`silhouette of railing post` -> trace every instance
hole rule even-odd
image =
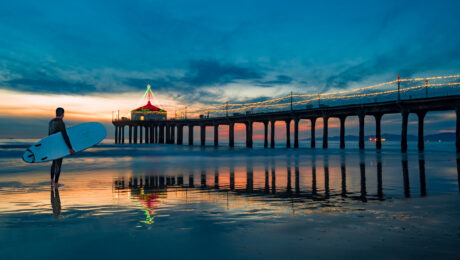
[[[273,148],[275,147],[275,122],[276,122],[275,120],[271,120],[270,122],[271,128],[271,134],[270,138],[271,140],[270,147]]]
[[[246,127],[246,147],[251,148],[253,147],[253,122],[249,120],[249,121],[245,123]]]
[[[145,143],[148,144],[150,139],[149,134],[149,128],[148,126],[144,126],[145,136]]]
[[[345,147],[345,124],[346,116],[341,116],[339,117],[340,123],[340,149],[344,149]]]
[[[358,115],[359,121],[359,149],[364,149],[364,122],[365,116],[364,112],[360,112]]]
[[[123,124],[123,127],[122,125],[120,129],[122,130],[119,132],[120,136],[120,141],[118,141],[122,144],[126,143],[125,142],[124,139],[125,133],[124,135],[124,130],[125,126]]]
[[[295,117],[297,118],[294,118],[294,148],[298,148],[299,146],[299,118]]]
[[[133,126],[129,125],[129,131],[128,129],[129,139],[129,144],[132,144],[132,127]]]
[[[200,126],[200,136],[201,146],[205,146],[206,136],[206,125],[202,124]]]
[[[311,121],[311,148],[315,148],[316,147],[315,136],[315,129],[316,121],[316,117],[314,117],[310,119]]]
[[[161,125],[158,125],[157,128],[157,143],[160,143],[160,130],[161,132],[160,128],[161,130]]]
[[[169,143],[169,136],[170,134],[169,125],[165,125],[161,128],[165,129],[162,131],[164,131],[163,135],[163,139],[162,143],[167,144]]]
[[[408,118],[409,112],[406,110],[408,109],[403,108],[401,112],[402,118],[402,124],[401,143],[401,152],[405,153],[406,151],[407,153],[407,134],[408,122]]]
[[[234,123],[229,123],[229,147],[234,147]]]
[[[329,148],[328,147],[328,121],[329,117],[326,115],[324,115],[323,118],[323,149]]]
[[[381,122],[382,114],[374,114],[374,116],[376,124],[376,149],[381,149]]]
[[[150,128],[150,136],[149,134],[150,138],[150,143],[154,143],[154,130],[155,126],[153,125],[152,125],[148,128]]]
[[[177,126],[177,143],[178,145],[182,145],[183,143],[183,125],[181,124]]]
[[[425,111],[419,111],[416,113],[418,117],[418,149],[419,151],[423,151],[424,149],[424,119],[427,112]]]
[[[169,144],[171,143],[171,127],[168,123],[168,125],[166,125],[166,137],[165,135],[166,139],[166,143]]]
[[[193,130],[194,126],[191,124],[189,124],[188,127],[188,143],[191,147],[193,144],[194,139]]]
[[[291,147],[290,134],[290,125],[291,119],[287,119],[286,121],[285,119],[286,127],[286,148],[290,148]]]
[[[136,145],[137,143],[137,133],[138,135],[137,130],[137,126],[132,127],[135,129],[133,129],[134,131],[134,135],[133,140]]]
[[[217,147],[218,145],[218,132],[219,126],[218,124],[214,124],[214,146]]]
[[[264,127],[264,148],[267,148],[268,146],[268,121],[263,121]]]
[[[193,188],[194,186],[194,178],[193,174],[190,174],[189,176],[188,187]]]
[[[164,144],[164,133],[165,127],[162,123],[159,127],[159,142],[160,144]]]
[[[117,125],[115,128],[115,138],[114,138],[115,140],[115,144],[118,144],[118,132],[119,128]]]
[[[125,136],[124,132],[125,126],[122,126],[121,129],[122,129],[121,134],[121,143],[124,144],[125,142]]]
[[[171,132],[170,130],[170,142],[171,144],[175,144],[175,129],[176,125],[171,125],[170,128]]]
[[[143,126],[141,126],[143,125],[139,126],[139,143],[142,144],[143,142]]]

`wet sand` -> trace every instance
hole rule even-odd
[[[189,258],[212,259],[287,259],[371,258],[383,259],[432,258],[457,259],[460,242],[460,200],[456,155],[449,152],[429,152],[422,154],[411,152],[407,155],[390,152],[377,153],[372,150],[364,153],[300,149],[296,151],[276,150],[223,150],[162,146],[150,147],[148,156],[142,156],[148,148],[107,146],[95,148],[74,158],[64,159],[62,179],[65,186],[55,190],[48,186],[48,164],[28,165],[12,158],[20,149],[3,149],[3,153],[12,157],[0,159],[0,243],[0,253],[7,258],[24,259],[50,258],[58,256],[66,259],[147,257],[159,259]]]

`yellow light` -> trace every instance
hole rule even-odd
[[[291,105],[290,99],[293,98],[302,99],[298,101],[292,102],[292,105],[307,104],[315,101],[332,100],[342,100],[354,98],[373,97],[390,94],[398,92],[398,90],[393,88],[396,83],[407,82],[407,83],[414,82],[431,80],[432,81],[437,80],[456,79],[460,78],[460,75],[450,75],[448,76],[443,76],[422,78],[404,79],[399,78],[395,80],[355,89],[332,92],[317,94],[307,94],[289,95],[264,101],[260,102],[237,104],[225,104],[189,111],[192,113],[217,113],[234,112],[264,108],[268,109],[286,107]],[[427,84],[422,85],[408,86],[401,88],[399,92],[406,92],[428,87],[431,89],[441,87],[458,87],[460,82],[444,82],[440,83],[433,83],[428,86]],[[394,89],[379,91],[375,91],[368,93],[363,93],[369,90],[383,87],[391,87]],[[282,102],[288,100],[288,102]]]

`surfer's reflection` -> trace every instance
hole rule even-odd
[[[53,212],[53,215],[57,217],[61,215],[61,203],[58,189],[54,187],[51,187],[51,204]]]
[[[457,163],[457,169],[458,181],[459,191],[460,189],[460,157],[459,157],[456,159]]]

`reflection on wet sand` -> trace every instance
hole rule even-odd
[[[54,187],[51,187],[51,203],[53,214],[53,215],[57,217],[61,215],[61,204],[59,192],[59,189]]]
[[[124,177],[116,178],[114,182],[115,191],[130,189],[132,194],[139,194],[139,189],[145,194],[160,191],[165,192],[184,189],[198,190],[202,193],[213,194],[217,192],[231,192],[238,196],[265,196],[269,198],[292,198],[297,202],[314,201],[339,203],[344,200],[355,200],[365,202],[372,200],[386,200],[383,178],[382,154],[377,153],[374,161],[370,163],[366,162],[366,158],[363,154],[359,156],[358,167],[347,167],[345,154],[340,156],[339,165],[331,167],[328,156],[318,157],[314,155],[311,157],[310,166],[301,166],[297,157],[287,161],[284,167],[277,165],[274,160],[264,162],[260,169],[250,161],[239,163],[238,171],[232,163],[228,168],[216,166],[212,169],[204,168],[199,170],[201,185],[197,188],[194,183],[195,173],[191,170],[185,179],[181,173],[175,176],[161,175],[130,176],[128,185],[125,185]],[[402,177],[401,189],[405,197],[411,197],[409,172],[416,168],[410,169],[407,156],[403,155],[401,160],[402,170]],[[427,195],[424,156],[420,155],[418,160],[420,185],[420,196]],[[359,180],[359,184],[350,182],[346,179],[354,179]],[[368,176],[371,172],[376,172],[376,176]],[[322,188],[317,188],[320,183]],[[317,164],[323,164],[318,168]]]

